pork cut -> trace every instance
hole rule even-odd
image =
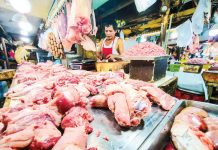
[[[206,132],[206,136],[210,139],[212,140],[214,148],[214,150],[218,150],[218,118],[212,117],[206,117],[208,118],[204,118],[205,123],[206,123],[208,128],[208,132]]]
[[[107,97],[105,95],[101,94],[100,95],[96,95],[90,98],[90,103],[91,107],[102,108],[108,108],[107,101]]]
[[[182,149],[191,150],[213,150],[213,145],[212,141],[208,138],[206,137],[204,133],[198,130],[192,130],[186,123],[182,123],[174,122],[173,127],[172,125],[171,132],[172,140],[175,146],[178,150],[184,150]]]
[[[30,126],[24,130],[21,131],[13,134],[3,136],[0,140],[0,149],[3,148],[8,148],[6,147],[13,148],[24,148],[26,147],[31,143],[34,136],[34,130],[33,126]]]
[[[212,117],[206,117],[208,118],[204,118],[204,120],[208,128],[208,131],[218,130],[218,118]]]
[[[206,124],[203,118],[195,114],[187,113],[189,114],[184,113],[186,114],[181,113],[180,114],[176,116],[175,121],[178,121],[176,122],[181,121],[187,123],[187,125],[188,125],[192,128],[197,129],[195,130],[200,130],[204,132],[208,130],[206,129],[208,129]]]
[[[64,88],[59,88],[56,92],[54,96],[54,101],[55,101],[58,108],[59,112],[63,114],[68,111],[71,107],[78,105],[84,106],[87,103],[83,101],[80,98],[80,93],[73,87],[62,87]]]
[[[183,109],[180,113],[181,114],[194,114],[206,119],[207,116],[208,118],[208,114],[205,110],[195,107],[187,107]]]
[[[141,88],[141,90],[145,90],[147,93],[149,98],[159,105],[164,109],[166,110],[170,110],[175,104],[175,100],[171,96],[160,89],[156,87],[152,86],[145,86]]]
[[[61,115],[51,109],[49,109],[45,107],[41,107],[37,109],[36,109],[32,107],[28,107],[20,111],[10,112],[12,113],[7,113],[3,114],[3,123],[8,126],[4,132],[6,134],[10,134],[15,133],[19,131],[23,130],[29,126],[35,126],[33,127],[39,126],[44,124],[44,122],[49,121],[53,122],[56,126],[59,126],[61,121]]]
[[[108,101],[112,101],[114,104],[114,114],[115,118],[119,125],[124,126],[130,126],[130,117],[128,105],[126,99],[126,97],[124,93],[116,93],[113,95],[109,96]]]
[[[200,150],[214,150],[213,146],[214,146],[212,139],[208,138],[204,132],[201,131],[206,131],[207,128],[205,122],[204,123],[204,118],[208,116],[208,113],[202,109],[193,107],[186,107],[177,115],[174,121],[171,131],[172,140],[175,146],[178,150],[182,149],[193,150],[191,149]]]
[[[1,134],[4,128],[4,125],[1,121],[0,123],[0,134]]]
[[[56,128],[54,124],[49,121],[45,121],[43,125],[37,127],[34,131],[34,137],[32,143],[30,145],[29,149],[32,150],[47,150],[52,148],[57,142],[60,138],[61,136],[61,132]]]
[[[91,133],[92,132],[92,128],[90,124],[88,123],[92,121],[93,121],[94,118],[89,114],[86,108],[77,106],[78,107],[73,107],[68,111],[66,115],[63,119],[61,125],[62,129],[64,129],[68,127],[74,127],[72,128],[83,126],[85,126],[87,133]]]
[[[206,133],[206,137],[207,137],[212,140],[213,144],[214,150],[218,150],[218,130],[214,130],[210,131]]]
[[[79,126],[81,127],[73,128],[65,128],[64,134],[63,135],[59,140],[56,145],[51,149],[53,150],[85,150],[86,148],[88,135],[86,134],[85,129],[83,126]]]

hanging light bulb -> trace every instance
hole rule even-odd
[[[175,31],[171,33],[170,37],[171,39],[175,39],[179,36],[178,35],[177,31]]]
[[[209,36],[214,36],[218,35],[218,24],[214,24],[216,25],[213,25],[209,32]]]
[[[29,1],[30,0],[9,0],[10,3],[12,7],[16,10],[21,13],[29,13],[31,10],[31,5]]]
[[[30,43],[31,41],[31,39],[27,37],[21,37],[20,40],[26,43]]]
[[[27,21],[20,21],[18,24],[21,29],[25,31],[32,31],[33,29],[32,25]]]
[[[28,31],[22,30],[20,32],[21,35],[27,36],[29,33]]]

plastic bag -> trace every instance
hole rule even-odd
[[[177,41],[177,46],[181,47],[185,47],[189,45],[192,41],[192,37],[193,33],[192,28],[192,24],[190,20],[187,20],[187,21],[176,28],[178,35],[177,39],[176,43]]]
[[[157,0],[134,0],[135,2],[136,7],[138,12],[140,12],[144,11],[154,4]]]

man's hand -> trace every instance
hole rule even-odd
[[[85,50],[90,51],[96,51],[97,49],[95,44],[87,35],[83,35],[85,36],[81,37],[81,43],[80,43],[83,47]]]
[[[91,33],[91,35],[92,35],[96,36],[98,29],[98,27],[94,27],[94,28]]]
[[[109,62],[115,62],[116,61],[115,57],[116,59],[116,55],[111,54],[107,56],[106,59],[108,59]]]

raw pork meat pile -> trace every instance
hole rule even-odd
[[[110,84],[104,86],[103,90],[97,95],[92,97],[90,100],[90,103],[92,107],[103,108],[109,108],[114,114],[116,120],[120,126],[128,127],[129,126],[138,126],[143,118],[151,111],[151,104],[150,100],[156,103],[166,110],[170,110],[173,106],[175,103],[174,99],[169,95],[162,91],[161,89],[157,88],[150,84],[146,83],[141,83],[137,81],[126,80],[121,82],[117,81],[109,82]]]
[[[207,112],[202,109],[194,107],[187,107],[181,111],[176,117],[173,124],[171,131],[172,139],[175,146],[178,150],[188,149],[203,150],[217,150],[218,148],[218,128],[217,124],[218,122],[218,118],[213,117],[209,117]]]
[[[129,49],[124,53],[124,57],[136,57],[151,56],[151,57],[158,56],[166,56],[166,54],[165,50],[161,47],[153,43],[149,42],[145,42],[138,44],[134,46]]]
[[[88,136],[93,130],[90,123],[94,119],[88,111],[86,106],[89,102],[92,107],[109,108],[113,113],[118,124],[125,127],[138,126],[143,118],[151,111],[151,102],[156,103],[166,110],[170,110],[175,102],[172,97],[161,90],[148,83],[134,80],[124,80],[124,74],[119,72],[114,72],[99,73],[80,70],[69,70],[61,65],[53,65],[52,62],[34,64],[25,62],[19,66],[14,78],[15,85],[9,89],[5,96],[11,99],[11,103],[10,108],[4,108],[0,109],[0,149],[5,150],[20,149],[27,148],[31,150],[63,150],[72,149],[85,150]],[[62,136],[62,129],[64,133]]]
[[[192,58],[194,59],[189,59],[187,63],[192,64],[206,64],[210,63],[206,60],[202,58]]]

